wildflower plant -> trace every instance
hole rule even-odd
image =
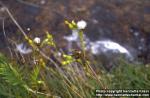
[[[130,64],[121,63],[122,67],[112,73],[114,75],[108,75],[104,72],[98,72],[94,71],[100,67],[93,68],[94,65],[86,59],[86,53],[84,43],[84,39],[83,32],[88,23],[82,20],[77,22],[73,21],[69,22],[70,21],[65,21],[65,22],[71,30],[75,30],[78,31],[80,42],[81,50],[72,51],[73,54],[67,54],[57,49],[57,45],[54,41],[52,34],[46,31],[46,37],[43,38],[43,41],[40,37],[30,38],[28,36],[17,22],[8,9],[5,6],[5,10],[24,36],[29,45],[32,47],[31,59],[23,64],[25,65],[20,64],[15,61],[11,61],[0,54],[0,98],[92,98],[96,97],[95,94],[95,89],[104,89],[108,88],[113,89],[116,87],[120,89],[124,87],[128,89],[138,88],[143,89],[145,88],[150,89],[150,77],[149,79],[150,73],[149,68],[142,67],[140,66],[136,68],[132,66],[125,66]],[[52,54],[50,56],[42,50],[47,46],[50,47],[46,52],[48,51]],[[26,63],[32,61],[32,59],[36,59],[36,63]],[[61,56],[56,56],[57,53],[61,54]]]
[[[42,42],[41,47],[45,45],[48,45],[54,47],[56,46],[54,42],[53,37],[47,30],[46,33],[46,37]]]
[[[141,66],[139,66],[136,68],[126,63],[122,62],[119,64],[121,65],[117,71],[117,69],[113,72],[108,75],[105,71],[101,71],[102,69],[93,65],[92,61],[88,60],[86,54],[84,43],[83,31],[88,24],[82,20],[77,22],[73,21],[70,22],[66,20],[65,23],[72,30],[77,30],[79,37],[81,46],[81,50],[72,50],[72,54],[68,54],[62,51],[59,51],[51,33],[46,30],[46,35],[42,41],[40,37],[36,37],[33,39],[29,38],[25,33],[23,33],[27,41],[32,48],[31,59],[35,59],[36,63],[32,63],[28,65],[20,65],[16,62],[11,62],[2,55],[0,53],[0,98],[95,98],[95,89],[109,89],[107,88],[113,89],[116,87],[121,90],[124,87],[128,89],[139,88],[150,88],[150,77],[149,79],[150,73],[149,68],[145,68]],[[47,46],[50,46],[49,50],[53,58],[46,53],[41,50]],[[99,68],[99,72],[94,71]],[[50,49],[54,47],[54,50]],[[96,67],[95,69],[92,67]]]
[[[71,30],[76,30],[78,33],[80,41],[80,44],[83,52],[85,53],[85,47],[84,42],[85,44],[83,37],[84,39],[83,34],[83,30],[86,28],[87,24],[84,20],[78,21],[77,24],[74,20],[70,22],[66,20],[65,23],[65,25],[66,23]]]

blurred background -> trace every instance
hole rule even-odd
[[[63,48],[67,47],[67,42],[63,37],[71,34],[71,32],[68,28],[64,23],[65,19],[70,21],[73,20],[77,21],[84,20],[87,22],[87,26],[84,32],[86,36],[91,42],[95,42],[105,40],[110,40],[120,45],[130,52],[130,53],[134,59],[146,64],[150,62],[150,0],[0,0],[0,51],[5,54],[10,55],[8,51],[8,44],[5,39],[4,34],[4,28],[7,37],[18,43],[24,42],[25,40],[22,34],[9,16],[3,9],[5,5],[11,13],[27,34],[32,38],[33,38],[38,36],[42,38],[45,34],[45,30],[51,32],[59,48]],[[111,57],[110,54],[104,54],[105,55]],[[10,50],[14,50],[13,48]]]

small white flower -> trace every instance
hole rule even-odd
[[[61,54],[63,53],[59,52],[56,54],[60,57],[63,55]]]
[[[33,41],[37,44],[40,44],[41,43],[41,39],[39,37],[35,37]]]
[[[79,21],[78,20],[77,25],[78,29],[85,29],[86,25],[87,27],[87,22],[83,20]]]
[[[28,28],[27,27],[27,31],[30,31],[32,29]]]

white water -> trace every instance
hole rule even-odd
[[[28,48],[27,49],[27,45],[26,47],[24,43],[22,43],[17,45],[16,46],[17,51],[18,51],[22,54],[28,54],[32,52],[32,49]]]
[[[92,54],[96,55],[100,55],[102,53],[106,53],[106,55],[108,51],[112,51],[112,53],[115,53],[124,54],[129,58],[131,59],[132,55],[131,55],[130,51],[129,51],[124,47],[118,43],[110,40],[100,40],[93,42],[89,40],[90,39],[85,36],[87,35],[84,35],[85,42],[86,46],[86,50],[90,50]],[[75,41],[80,48],[79,35],[78,37],[78,32],[77,30],[73,30],[71,35],[67,36],[64,37],[64,39],[68,41],[69,45],[72,45],[73,41],[74,43]],[[68,46],[68,48],[71,48],[71,46]]]
[[[104,52],[108,52],[106,51],[111,50],[114,52],[117,52],[126,54],[130,54],[130,53],[126,48],[115,42],[108,40],[104,40],[100,41],[100,40],[95,42],[91,42],[91,46],[92,52],[93,54],[97,54],[100,52],[97,50],[100,50]]]

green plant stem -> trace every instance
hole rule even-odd
[[[83,31],[81,30],[79,30],[79,36],[81,45],[82,51],[85,57],[85,47],[84,40]]]
[[[44,96],[57,98],[62,98],[58,96],[55,96],[48,94],[37,91],[34,90],[30,88],[26,85],[23,85],[24,88],[28,91],[34,94],[44,95]]]

